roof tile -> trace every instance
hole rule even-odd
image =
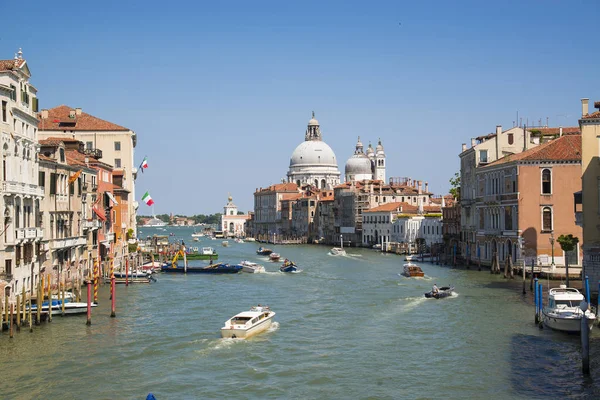
[[[62,105],[48,110],[48,117],[43,119],[41,113],[37,114],[40,120],[38,128],[41,131],[50,131],[55,130],[62,131],[66,130],[75,131],[129,131],[129,129],[124,127],[101,119],[84,112],[74,118],[69,117],[71,111],[76,109],[65,105]]]
[[[574,135],[566,135],[528,150],[521,153],[509,155],[489,164],[481,168],[487,168],[515,161],[581,161],[581,152],[582,148],[581,135],[572,134]]]

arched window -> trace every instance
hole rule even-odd
[[[514,135],[513,133],[509,133],[508,136],[508,144],[511,145],[514,143]]]
[[[552,231],[552,209],[549,207],[544,207],[542,211],[542,231]]]
[[[296,183],[299,188],[301,185],[301,181],[299,180],[297,180]]]
[[[321,181],[321,189],[325,189],[326,187],[326,181],[327,180],[323,179]]]
[[[317,179],[315,179],[314,184],[315,188],[318,188],[319,187],[319,183]]]
[[[232,222],[230,222],[229,227],[229,232],[232,233],[234,232],[234,223]]]
[[[546,194],[548,195],[552,193],[551,188],[551,170],[549,169],[543,169],[542,172],[542,194]]]

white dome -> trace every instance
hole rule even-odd
[[[337,169],[337,163],[335,155],[332,149],[323,141],[312,140],[306,141],[297,146],[292,155],[290,161],[290,167],[306,165],[312,165],[335,166]]]
[[[318,120],[317,120],[313,117],[310,121],[309,119],[308,125],[311,126],[319,126],[319,124]]]
[[[348,159],[345,168],[345,172],[346,176],[368,175],[372,175],[371,165],[371,161],[366,155],[362,154],[355,154]]]

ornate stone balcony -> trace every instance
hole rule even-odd
[[[87,229],[93,229],[91,230],[97,229],[101,227],[101,222],[98,220],[91,220],[87,221],[88,220],[84,221],[83,222],[82,226],[84,230]]]
[[[8,181],[4,181],[2,184],[2,189],[5,195],[7,194],[18,195],[26,195],[43,197],[44,193],[43,188],[37,186],[37,185],[21,183],[21,182]]]
[[[71,237],[73,238],[56,239],[51,242],[51,249],[55,250],[78,246],[82,246],[87,244],[86,238],[82,237]]]

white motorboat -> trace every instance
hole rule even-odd
[[[565,284],[557,288],[550,288],[548,296],[548,305],[542,309],[544,325],[552,329],[560,331],[577,333],[581,332],[581,320],[583,312],[580,308],[580,303],[586,300],[584,297],[576,288],[567,288]],[[595,314],[588,309],[585,314],[588,319],[589,330],[591,331],[596,318]]]
[[[194,238],[197,238],[204,237],[204,233],[195,232],[190,235]]]
[[[244,240],[240,238],[236,238],[235,241],[237,243],[244,243]]]
[[[265,268],[261,265],[250,261],[244,260],[239,264],[243,266],[242,272],[255,273],[263,273],[265,272]]]
[[[64,304],[64,311],[65,315],[70,314],[70,315],[77,314],[83,314],[87,313],[87,303],[83,302],[72,302],[66,301]],[[63,307],[62,301],[52,299],[52,314],[61,314]],[[48,312],[48,303],[47,301],[42,304],[41,312]],[[31,309],[32,313],[37,311],[37,305],[33,304]],[[91,303],[91,307],[97,307],[97,304]]]
[[[341,234],[340,237],[340,247],[335,247],[330,250],[330,254],[332,255],[339,256],[345,256],[346,254],[346,252],[343,247],[343,238]]]
[[[248,311],[241,312],[225,322],[225,324],[221,329],[221,334],[223,338],[248,338],[266,330],[271,326],[272,320],[276,313],[270,310],[269,306],[263,306],[259,305],[252,308]]]
[[[247,242],[255,242],[256,240],[256,239],[252,237],[248,237],[244,240]]]
[[[227,240],[223,240],[225,241],[222,241],[222,245],[225,247],[228,247],[229,246],[229,242]]]
[[[202,255],[215,255],[216,253],[216,251],[211,247],[202,247],[201,252]]]
[[[420,258],[416,255],[408,255],[405,257],[405,261],[418,261],[419,259]]]

